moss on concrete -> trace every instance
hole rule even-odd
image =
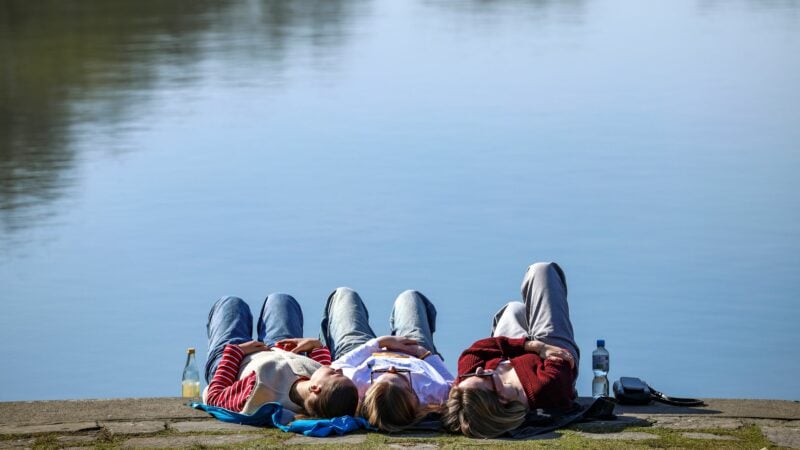
[[[435,447],[439,449],[487,448],[522,449],[538,448],[543,449],[645,449],[649,448],[716,449],[751,449],[774,448],[757,427],[752,425],[735,430],[707,429],[690,431],[730,437],[736,440],[713,440],[688,438],[683,435],[687,430],[640,427],[625,429],[626,434],[641,432],[655,435],[654,439],[642,440],[593,439],[582,436],[584,432],[572,429],[559,430],[549,439],[520,440],[500,439],[484,440],[470,439],[463,436],[441,434],[421,435],[388,435],[377,433],[359,433],[367,435],[362,443],[346,445],[351,450],[385,448],[391,445],[413,448]],[[85,441],[63,440],[64,436],[81,436],[81,434],[66,435],[62,434],[50,434],[34,436],[4,436],[0,439],[7,445],[18,442],[38,450],[47,450],[68,447],[80,447],[106,449],[120,448],[130,439],[148,437],[163,437],[167,443],[170,437],[193,436],[224,436],[233,434],[222,432],[181,433],[169,430],[137,435],[116,436],[101,432],[84,436],[93,438]],[[199,445],[195,448],[225,448],[238,449],[283,447],[294,435],[273,429],[265,429],[255,433],[247,433],[254,438],[246,442],[213,446]],[[323,450],[329,448],[342,448],[343,443],[321,439],[312,445]],[[34,441],[24,444],[28,438]]]
[[[625,407],[616,412],[620,415],[617,421],[583,423],[532,440],[476,440],[457,435],[414,433],[388,435],[370,432],[355,433],[340,439],[330,438],[312,440],[274,429],[222,425],[207,415],[188,408],[178,399],[125,399],[119,400],[0,403],[0,449],[25,447],[38,449],[87,448],[111,449],[134,445],[154,445],[163,448],[275,448],[295,444],[325,448],[369,449],[390,447],[416,449],[496,448],[637,449],[658,448],[715,449],[749,449],[776,448],[775,444],[797,447],[800,430],[800,406],[797,402],[742,400],[710,400],[707,408],[673,408],[656,405],[636,408]]]

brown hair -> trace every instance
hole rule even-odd
[[[304,408],[310,417],[323,418],[333,418],[347,415],[354,416],[358,405],[358,392],[354,383],[350,380],[346,378],[340,378],[338,379],[331,379],[321,386],[319,393],[308,397],[304,403]]]
[[[484,390],[472,388],[460,388],[455,386],[451,389],[442,420],[443,426],[452,432],[460,432],[469,437],[482,438],[494,438],[519,427],[523,423],[528,410],[527,406],[521,402],[516,400],[503,404],[495,393]]]
[[[429,413],[440,410],[441,406],[434,406],[420,407],[420,402],[413,390],[405,387],[386,382],[376,382],[368,389],[359,408],[359,413],[372,425],[385,432],[398,432],[407,428],[420,420]]]

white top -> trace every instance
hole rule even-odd
[[[359,396],[362,400],[370,385],[370,374],[373,369],[387,369],[393,366],[397,368],[409,369],[413,388],[422,405],[437,405],[446,402],[450,388],[454,381],[454,377],[446,368],[440,356],[433,354],[423,360],[409,355],[397,354],[390,352],[382,353],[377,339],[372,339],[342,356],[332,363],[330,367],[342,369],[344,375],[351,379],[358,388]]]
[[[310,377],[322,364],[304,356],[274,347],[267,351],[261,351],[245,356],[239,365],[237,380],[241,380],[252,373],[256,373],[255,383],[241,412],[245,414],[252,414],[265,404],[271,402],[278,402],[283,405],[284,410],[299,414],[304,412],[302,407],[292,401],[289,394],[292,386],[301,376]],[[204,389],[202,399],[205,404],[207,401],[208,386]]]
[[[304,412],[302,407],[292,401],[289,394],[292,386],[301,376],[310,377],[322,365],[307,357],[277,348],[272,347],[269,351],[261,351],[245,356],[240,365],[239,379],[243,378],[252,372],[256,372],[256,383],[242,411],[243,414],[253,414],[267,402],[280,402],[284,408],[299,414]]]

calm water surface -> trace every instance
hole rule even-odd
[[[516,299],[526,265],[537,260],[557,260],[566,269],[575,335],[583,350],[579,393],[590,394],[589,357],[596,338],[605,338],[612,356],[611,377],[638,376],[674,395],[800,399],[800,303],[800,2],[794,1],[394,1],[136,2],[5,0],[0,6],[0,313],[1,400],[178,395],[185,348],[194,345],[205,359],[205,322],[210,304],[221,295],[239,295],[256,310],[267,293],[284,290],[298,297],[305,311],[305,334],[316,336],[323,303],[330,290],[345,284],[358,290],[367,302],[377,332],[386,333],[391,302],[400,291],[413,287],[427,294],[439,307],[437,342],[453,371],[460,350],[488,333],[492,313],[506,300]]]

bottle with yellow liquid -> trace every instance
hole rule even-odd
[[[187,351],[187,360],[183,371],[182,386],[182,397],[186,398],[199,399],[200,395],[200,380],[195,358],[195,349],[190,347]]]

